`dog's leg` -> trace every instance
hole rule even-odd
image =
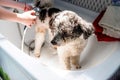
[[[75,55],[77,56],[71,56],[70,59],[71,61],[71,65],[73,69],[77,69],[81,68],[79,61],[80,63],[80,55]]]
[[[61,56],[61,58],[59,55],[59,59],[60,63],[64,69],[70,70],[71,69],[70,62],[70,57],[65,57]]]
[[[71,69],[70,62],[70,57],[63,55],[65,54],[59,51],[57,51],[59,59],[60,64],[62,68],[69,70]]]
[[[45,40],[46,29],[45,31],[45,29],[40,27],[36,27],[35,41],[35,45],[34,56],[36,57],[40,57],[41,48]]]
[[[70,61],[70,57],[65,57],[64,61],[65,65],[65,68],[68,70],[72,69],[71,68]]]

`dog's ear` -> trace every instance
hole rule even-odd
[[[50,17],[51,18],[52,17],[52,19],[55,19],[55,17],[53,15],[56,13],[60,12],[61,10],[56,8],[42,9],[39,14],[40,15],[39,18],[41,21],[44,21],[48,13],[48,17]],[[52,16],[53,16],[53,17]]]
[[[75,36],[72,37],[77,37],[81,36],[82,33],[84,38],[84,39],[88,39],[88,38],[92,33],[93,35],[94,29],[92,25],[87,23],[88,24],[83,25],[79,24],[73,28],[73,32],[71,33]]]
[[[52,7],[53,3],[53,1],[51,0],[35,0],[35,4],[34,2],[35,7],[37,7],[41,9],[46,8]]]
[[[50,29],[54,28],[55,22],[56,17],[60,14],[58,13],[56,14],[54,14],[51,18],[49,22]]]
[[[53,25],[53,23],[55,19],[55,17],[52,17],[49,22],[50,30]]]
[[[81,25],[83,26],[81,27],[83,31],[83,33],[84,39],[88,39],[88,37],[94,33],[94,29],[92,24],[90,23],[86,23],[85,25]]]
[[[74,26],[72,33],[73,37],[79,37],[83,32],[83,31],[80,25],[76,25],[78,26]]]
[[[48,11],[48,16],[51,17],[53,16],[51,15],[55,15],[53,14],[60,12],[61,10],[57,8],[52,7],[54,8],[49,8]]]
[[[41,0],[35,0],[34,6],[36,7],[40,7]]]
[[[42,9],[39,14],[39,18],[43,23],[45,19],[47,14],[47,9]]]

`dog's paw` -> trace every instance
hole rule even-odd
[[[40,57],[40,53],[34,53],[34,56],[39,58]]]
[[[78,64],[76,65],[72,65],[72,69],[71,67],[72,70],[80,69],[82,67]]]
[[[80,65],[76,65],[76,69],[80,69],[82,67]]]

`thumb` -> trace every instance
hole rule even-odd
[[[34,10],[30,10],[32,11],[29,11],[31,15],[35,15],[35,11]]]
[[[32,10],[28,12],[30,12],[30,18],[35,19],[36,19],[35,12],[36,11]]]

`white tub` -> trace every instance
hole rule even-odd
[[[58,79],[56,80],[105,80],[109,78],[117,69],[120,65],[120,57],[119,59],[120,53],[120,43],[118,42],[98,42],[94,34],[91,38],[90,36],[89,42],[86,48],[82,54],[81,58],[81,62],[82,68],[79,70],[73,71],[69,71],[61,69],[58,61],[57,55],[51,54],[50,48],[45,45],[42,52],[41,58],[38,58],[38,59],[28,55],[20,50],[21,40],[18,29],[17,24],[12,22],[4,21],[0,21],[0,65],[9,76],[11,80],[54,80]],[[78,7],[70,4],[69,3],[69,7],[67,3],[60,2],[59,0],[58,0],[55,5],[60,8],[63,9],[68,9],[78,12],[76,13],[80,13],[81,16],[87,20],[92,22],[98,14]],[[28,31],[26,39],[27,38],[29,42],[29,40],[31,36],[31,32],[33,33],[33,31],[29,31]],[[86,15],[90,15],[91,13],[91,16],[86,17]],[[33,37],[35,35],[32,35],[32,36]]]

